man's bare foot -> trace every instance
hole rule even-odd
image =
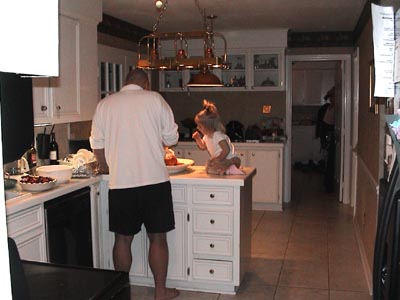
[[[164,292],[155,293],[155,300],[169,300],[175,298],[180,294],[178,290],[174,288],[166,288],[162,291]]]

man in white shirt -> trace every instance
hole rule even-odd
[[[175,122],[172,110],[162,96],[156,92],[149,91],[149,83],[147,75],[143,70],[136,69],[129,72],[126,78],[126,83],[120,91],[106,98],[99,102],[93,119],[90,143],[98,162],[100,171],[110,173],[109,188],[109,215],[110,231],[115,232],[115,241],[113,251],[113,257],[115,270],[129,272],[132,262],[131,245],[135,234],[141,230],[141,224],[145,225],[150,243],[149,252],[149,264],[155,279],[155,300],[165,300],[175,298],[180,293],[175,289],[165,288],[168,265],[168,249],[166,233],[175,228],[171,190],[168,172],[164,160],[164,146],[171,146],[178,142],[178,127]]]

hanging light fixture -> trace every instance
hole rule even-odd
[[[221,34],[213,31],[213,20],[217,17],[213,15],[206,17],[205,10],[201,10],[198,0],[194,0],[203,20],[203,30],[184,32],[173,32],[159,33],[157,28],[167,9],[168,4],[168,0],[160,5],[156,0],[156,6],[160,8],[160,13],[156,22],[153,27],[153,32],[141,38],[138,43],[138,51],[137,68],[153,70],[173,70],[198,69],[202,71],[191,79],[207,77],[210,82],[209,84],[202,84],[189,82],[188,86],[223,86],[217,77],[209,71],[215,68],[225,68],[227,60],[227,45],[225,37]],[[192,40],[202,41],[203,47],[203,54],[200,56],[191,55],[189,47]],[[221,56],[216,56],[215,41],[217,38],[223,41],[223,52]],[[163,51],[167,52],[167,46],[173,48],[174,55],[169,57],[163,56]],[[142,43],[144,44],[145,53],[142,53],[143,50]],[[210,77],[214,77],[212,81]]]

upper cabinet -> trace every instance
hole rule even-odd
[[[224,86],[223,87],[203,88],[191,88],[191,90],[210,91],[271,91],[284,90],[285,86],[284,75],[284,55],[285,53],[283,48],[276,48],[272,49],[252,50],[234,50],[228,51],[227,62],[227,69],[214,69],[212,72],[219,77]],[[186,70],[182,71],[160,71],[160,90],[172,92],[187,91],[186,85],[189,81],[192,75],[196,74],[199,70]]]
[[[33,78],[34,123],[64,123],[88,120],[92,118],[98,100],[97,77],[98,79],[97,56],[97,25],[101,19],[101,1],[92,1],[94,11],[99,9],[99,14],[93,15],[92,11],[90,16],[85,16],[81,14],[81,10],[77,9],[82,5],[77,1],[68,1],[68,5],[63,5],[64,1],[60,1],[59,29],[59,77],[37,78]],[[77,10],[73,10],[75,4]]]
[[[251,89],[258,90],[284,90],[284,50],[259,50],[255,51],[251,51],[250,56],[249,54],[251,70],[249,70],[250,76],[251,85]]]

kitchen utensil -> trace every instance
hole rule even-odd
[[[46,165],[48,166],[43,166],[39,167],[36,169],[36,173],[40,176],[55,178],[58,182],[59,183],[65,183],[69,181],[71,179],[72,175],[72,168],[71,166],[63,165]]]
[[[188,168],[190,166],[194,164],[194,161],[190,159],[186,159],[178,158],[178,165],[171,166],[167,166],[168,172],[169,174],[173,174],[177,173],[182,172]]]

